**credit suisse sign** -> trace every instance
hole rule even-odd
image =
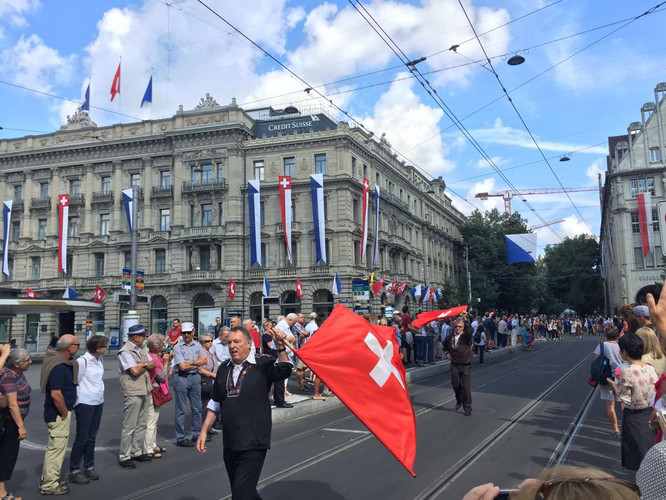
[[[323,114],[312,115],[286,118],[281,120],[257,121],[253,129],[253,132],[256,138],[277,136],[279,134],[287,134],[300,133],[312,131],[324,131],[328,129],[333,130],[338,125]]]

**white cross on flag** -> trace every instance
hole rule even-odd
[[[303,298],[303,292],[302,285],[299,279],[297,277],[296,279],[296,288],[295,288],[297,296],[301,299]]]
[[[31,298],[37,298],[37,294],[29,288],[26,288],[26,297]]]
[[[229,277],[228,288],[228,295],[229,299],[233,301],[236,291],[236,285],[234,281],[230,278]]]
[[[415,417],[405,379],[405,371],[399,355],[399,347],[394,329],[369,323],[339,303],[317,332],[296,354],[318,376],[382,443],[414,477],[413,467],[416,451],[416,434]],[[344,333],[345,349],[331,349],[331,345],[339,344],[341,332]],[[350,362],[349,353],[353,353],[353,362]]]
[[[104,289],[103,289],[98,285],[96,285],[95,291],[93,299],[96,303],[101,303],[104,298],[106,293]]]

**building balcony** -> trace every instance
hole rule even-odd
[[[189,239],[210,238],[219,237],[223,236],[224,230],[224,226],[202,226],[198,227],[194,227],[184,228],[181,230],[180,237],[182,239]]]
[[[294,266],[290,268],[280,268],[279,273],[280,277],[297,277],[297,270]]]
[[[12,206],[12,211],[15,212],[23,212],[24,210],[24,200],[20,199],[21,200],[14,200]]]
[[[382,191],[380,193],[380,199],[388,202],[406,212],[409,212],[409,205],[405,202],[404,202],[398,197],[388,192]]]
[[[311,275],[316,276],[332,276],[329,266],[314,266],[310,268]]]
[[[183,182],[182,189],[183,194],[207,193],[214,192],[225,192],[228,188],[225,178],[214,181],[207,181],[207,180],[191,182]]]
[[[151,199],[171,199],[173,196],[173,187],[171,186],[163,187],[165,186],[153,186],[151,189]]]
[[[154,274],[145,275],[145,281],[146,285],[153,285],[172,284],[174,280],[174,274],[162,273]]]
[[[292,228],[292,233],[295,232],[300,232],[301,228],[300,227],[300,222],[294,221],[292,221],[291,230]],[[284,231],[282,223],[278,223],[277,226],[277,230],[280,235]]]
[[[69,197],[69,204],[71,207],[75,207],[84,206],[85,204],[85,198],[84,194],[79,193],[77,194],[70,194]]]
[[[114,196],[112,191],[102,191],[98,192],[94,192],[92,195],[92,204],[113,204]]]
[[[185,271],[181,273],[181,283],[194,282],[192,281],[201,282],[206,282],[211,283],[213,281],[219,281],[223,279],[222,272],[221,270],[195,270],[191,271]]]
[[[51,200],[48,196],[44,198],[35,198],[31,199],[30,210],[50,210],[51,206]]]

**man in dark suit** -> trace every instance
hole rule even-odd
[[[456,401],[456,410],[463,406],[465,416],[470,416],[472,411],[471,383],[470,376],[472,359],[473,359],[472,353],[473,337],[471,326],[460,318],[454,321],[454,325],[453,332],[446,337],[443,346],[446,358],[450,360],[451,364],[451,382],[455,393]]]
[[[270,446],[271,423],[271,410],[268,394],[273,383],[288,378],[292,371],[292,364],[287,356],[284,341],[286,334],[278,330],[273,337],[278,356],[277,361],[271,356],[263,356],[255,358],[252,338],[248,330],[240,326],[231,327],[228,338],[228,345],[231,359],[219,367],[211,400],[208,405],[209,411],[196,444],[199,452],[206,453],[206,435],[220,413],[222,417],[223,427],[223,457],[230,483],[233,500],[259,499],[257,487],[267,450]]]

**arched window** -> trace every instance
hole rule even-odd
[[[301,299],[297,296],[295,291],[291,290],[282,294],[280,298],[280,314],[284,316],[290,313],[297,313],[301,312]]]
[[[167,301],[163,296],[159,295],[152,298],[150,308],[150,333],[155,334],[165,335],[167,331],[168,318],[167,317]]]
[[[267,312],[263,313],[261,309],[262,299],[262,292],[255,292],[250,296],[249,305],[249,317],[259,326],[261,326],[263,322],[263,318],[267,316]]]
[[[325,318],[329,316],[332,311],[334,306],[333,297],[332,293],[328,290],[324,289],[316,290],[313,296],[313,312],[316,312],[321,318]]]

